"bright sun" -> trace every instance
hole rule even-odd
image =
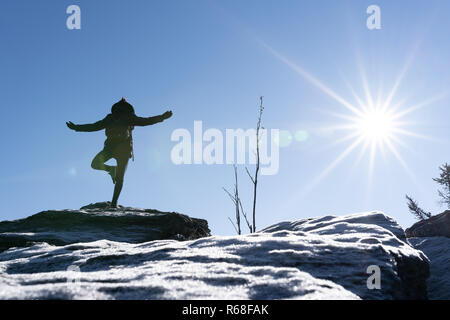
[[[357,130],[360,136],[364,137],[364,139],[373,142],[382,142],[387,140],[391,138],[393,134],[396,129],[396,125],[394,121],[394,117],[388,112],[380,109],[381,108],[375,108],[377,109],[368,110],[361,115],[356,119],[355,124]]]

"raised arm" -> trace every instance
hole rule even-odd
[[[166,119],[170,118],[172,115],[172,111],[166,111],[164,114],[152,117],[146,117],[148,118],[143,117],[139,117],[137,116],[133,118],[133,122],[132,125],[137,126],[146,126],[155,124],[163,121]]]
[[[106,122],[107,116],[106,118],[91,124],[84,124],[78,125],[71,122],[66,122],[66,125],[71,129],[80,132],[91,132],[98,131],[106,128]]]

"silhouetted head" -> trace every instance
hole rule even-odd
[[[122,99],[113,105],[111,109],[111,113],[116,116],[131,115],[135,114],[135,112],[133,107],[130,103],[129,104],[123,96]]]

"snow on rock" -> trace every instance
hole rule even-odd
[[[174,212],[163,212],[151,209],[139,209],[127,207],[109,208],[107,202],[87,205],[78,210],[56,210],[40,212],[27,218],[14,221],[6,221],[0,222],[0,251],[13,247],[21,247],[28,246],[33,243],[42,242],[57,245],[65,245],[80,242],[90,242],[98,240],[106,240],[140,243],[148,241],[164,239],[189,240],[211,235],[206,220],[193,218]]]
[[[430,276],[427,282],[428,293],[429,299],[444,300],[450,300],[450,238],[446,237],[427,237],[423,238],[408,238],[409,242],[418,250],[423,251],[430,260]]]
[[[303,240],[296,243],[297,251],[305,253],[309,250],[308,254],[293,254],[290,260],[283,256],[284,264],[297,264],[301,270],[307,272],[316,277],[325,278],[341,285],[364,299],[426,299],[426,280],[429,275],[428,259],[422,252],[414,249],[406,241],[405,234],[403,230],[394,219],[380,212],[368,212],[338,217],[332,216],[306,219],[293,222],[282,222],[262,230],[262,232],[299,236]],[[369,290],[365,284],[368,277],[367,268],[372,265],[380,267],[381,273],[381,290]]]
[[[0,298],[6,299],[222,299],[426,299],[426,281],[429,271],[428,261],[424,254],[407,244],[403,231],[393,219],[381,213],[371,212],[340,217],[326,217],[279,223],[254,234],[238,236],[212,236],[188,241],[160,240],[138,243],[125,240],[132,232],[124,231],[121,238],[69,244],[58,246],[54,243],[35,243],[28,247],[12,248],[0,253]],[[369,290],[367,286],[367,268],[373,264],[381,269],[381,288]],[[89,231],[82,228],[85,240]]]
[[[25,249],[10,250],[0,255],[0,267],[3,275],[0,279],[0,298],[5,299],[185,299],[302,299],[358,299],[356,295],[329,281],[317,279],[308,274],[297,269],[254,263],[242,263],[240,258],[231,248],[237,249],[247,247],[250,243],[233,238],[222,238],[212,237],[202,241],[181,242],[173,241],[154,241],[138,245],[107,241],[107,240],[67,246],[59,248],[44,244]],[[81,268],[79,273],[73,265]]]

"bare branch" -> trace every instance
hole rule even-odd
[[[236,200],[235,199],[233,195],[232,197],[232,195],[228,190],[223,187],[222,188],[228,195],[233,202],[234,203],[236,204]]]
[[[255,183],[255,181],[251,174],[250,173],[247,167],[245,167],[247,173],[253,184]]]
[[[264,111],[263,100],[263,96],[261,96],[260,101],[258,118],[256,126],[256,163],[254,177],[246,166],[245,169],[249,177],[253,184],[253,196],[252,219],[252,225],[249,221],[247,215],[244,210],[242,203],[239,197],[237,169],[236,165],[234,165],[235,180],[234,189],[234,195],[226,189],[224,187],[223,189],[235,205],[236,215],[236,224],[234,224],[232,220],[228,218],[233,225],[237,233],[241,235],[240,220],[240,212],[244,216],[247,226],[249,227],[250,233],[256,232],[256,206],[257,190],[258,176],[260,168],[260,145],[259,145],[261,136],[260,133],[263,111]]]
[[[247,168],[246,169],[248,174],[252,181],[254,186],[253,195],[253,204],[252,217],[253,223],[252,228],[252,232],[256,232],[256,205],[257,191],[258,175],[260,167],[260,150],[259,146],[260,140],[260,131],[263,111],[264,109],[263,102],[263,98],[261,95],[260,100],[259,112],[256,130],[256,165],[255,172],[254,176],[251,176]]]
[[[238,233],[238,230],[233,222],[229,216],[228,218],[229,220],[233,226],[236,232]]]
[[[235,206],[235,210],[236,224],[234,224],[232,220],[229,218],[235,228],[236,232],[240,235],[241,234],[240,219],[240,209],[239,205],[240,199],[239,201],[238,185],[237,168],[238,167],[234,166],[235,175],[234,194],[234,195],[224,187],[222,188],[233,202]]]
[[[239,198],[239,203],[241,211],[244,217],[250,233],[252,232],[252,227],[244,210],[242,204],[241,200]]]
[[[238,184],[237,169],[236,165],[234,165],[235,179],[235,198],[234,196],[235,202],[236,220],[237,228],[239,236],[241,233],[240,223],[240,219],[239,202],[240,202],[238,190]]]

